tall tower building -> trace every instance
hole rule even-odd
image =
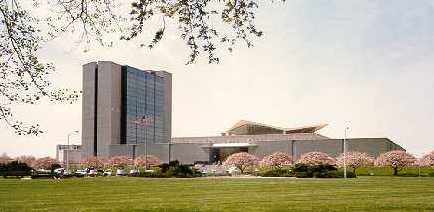
[[[82,143],[84,159],[91,156],[104,157],[109,157],[117,155],[125,155],[134,157],[145,153],[155,155],[164,161],[169,158],[169,145],[171,137],[171,93],[172,87],[171,74],[165,71],[140,70],[129,66],[120,65],[107,61],[99,61],[83,65]]]

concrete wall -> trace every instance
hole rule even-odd
[[[202,144],[183,144],[179,143],[181,144],[172,144],[171,147],[171,160],[177,160],[185,164],[191,164],[195,162],[196,161],[208,161],[209,159],[209,151],[203,148],[200,148],[204,145]]]
[[[120,143],[120,127],[121,105],[121,66],[112,62],[100,61],[98,64],[98,99],[97,130],[97,156],[106,157],[110,156],[110,145]]]
[[[327,139],[325,140],[297,140],[275,141],[253,141],[248,143],[256,145],[257,146],[249,147],[249,153],[256,155],[260,158],[278,151],[286,153],[293,156],[294,160],[297,160],[303,154],[308,152],[317,151],[326,153],[335,158],[343,152],[343,139]],[[404,150],[403,148],[386,138],[361,138],[359,139],[347,139],[347,151],[354,151],[365,152],[375,157],[384,152],[395,150]],[[173,143],[171,149],[172,160],[178,160],[182,163],[193,163],[196,161],[209,161],[209,151],[208,151],[202,147],[210,144],[206,142],[200,143],[187,143],[184,139],[183,143]]]
[[[81,129],[82,135],[82,154],[83,158],[86,158],[92,156],[94,151],[94,123],[95,115],[94,117],[95,103],[95,73],[97,66],[97,62],[94,62],[83,65],[83,86],[82,91],[83,89],[82,100],[82,131]]]

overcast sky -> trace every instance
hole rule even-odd
[[[176,35],[167,35],[154,51],[139,48],[135,42],[120,42],[112,48],[95,48],[86,53],[67,36],[49,43],[41,53],[44,58],[53,62],[58,70],[53,79],[55,86],[82,89],[82,64],[100,60],[109,60],[143,69],[165,70],[173,73],[173,87],[172,136],[202,136],[217,135],[241,119],[249,120],[284,127],[296,127],[302,125],[325,123],[330,125],[318,133],[333,138],[343,138],[345,125],[350,127],[349,137],[387,137],[417,156],[434,149],[434,33],[434,1],[419,1],[397,0],[393,1],[347,0],[334,1],[328,0],[289,0],[285,3],[262,4],[256,23],[266,34],[255,42],[255,48],[238,48],[231,54],[223,55],[219,65],[208,65],[204,59],[193,65],[186,65],[188,50]],[[15,135],[12,130],[0,124],[0,153],[5,152],[11,156],[30,154],[37,156],[55,156],[55,144],[65,144],[68,132],[81,129],[81,101],[72,105],[45,103],[34,106],[16,106],[17,115],[27,121],[40,123],[46,133],[37,137]],[[80,144],[81,135],[71,136],[72,143]]]

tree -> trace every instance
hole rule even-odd
[[[33,168],[38,169],[51,170],[54,164],[55,165],[60,163],[55,159],[50,157],[41,157],[43,158],[39,158],[35,161],[34,166]]]
[[[276,152],[267,156],[266,156],[261,160],[260,165],[264,167],[278,168],[282,168],[283,166],[290,165],[292,162],[292,157],[289,155],[285,153],[281,152]]]
[[[112,166],[116,168],[120,168],[122,169],[130,165],[132,165],[132,159],[126,156],[114,156],[109,159]]]
[[[13,160],[5,153],[4,152],[1,156],[0,154],[0,164],[6,164],[10,162],[11,161]]]
[[[357,168],[365,166],[373,165],[375,160],[374,158],[370,156],[366,153],[356,152],[346,152],[344,156],[344,154],[342,154],[338,157],[337,158],[337,164],[340,168],[344,166],[344,158],[346,166],[353,168],[353,173],[355,174]]]
[[[52,88],[49,77],[55,70],[53,64],[41,60],[38,55],[38,50],[49,41],[66,33],[75,33],[84,44],[89,45],[95,42],[103,46],[112,46],[116,40],[125,40],[144,39],[140,37],[152,30],[153,34],[153,39],[141,41],[140,47],[154,48],[164,37],[170,26],[174,26],[170,32],[174,31],[185,43],[190,52],[187,64],[193,64],[200,55],[205,54],[209,63],[219,63],[219,58],[215,52],[220,48],[226,48],[230,53],[240,40],[248,47],[253,47],[253,38],[260,37],[263,33],[256,28],[254,20],[258,5],[255,0],[229,0],[225,1],[211,0],[128,0],[55,0],[51,1],[39,0],[0,0],[0,43],[0,96],[7,101],[0,105],[0,120],[12,127],[19,134],[30,134],[37,135],[42,132],[38,124],[25,124],[15,118],[12,107],[15,103],[35,104],[43,99],[49,99],[53,101],[72,102],[77,100],[79,92],[62,89],[57,90]],[[114,40],[108,38],[108,34],[114,34],[118,39]],[[123,5],[130,5],[129,11],[125,12]],[[149,26],[157,21],[161,23],[156,27]]]
[[[30,156],[28,156],[25,155],[17,157],[14,159],[18,161],[18,162],[27,164],[27,166],[31,167],[35,167],[34,166],[36,162],[36,158],[33,156],[28,155]]]
[[[139,156],[134,160],[134,164],[139,167],[143,167],[147,166],[146,168],[150,167],[151,166],[157,166],[161,164],[162,162],[159,158],[153,155],[148,155],[147,157],[143,155],[140,156]]]
[[[420,160],[420,165],[423,166],[430,167],[434,167],[434,151],[432,151],[428,153],[423,156],[422,157]]]
[[[392,167],[394,171],[393,175],[398,175],[398,171],[402,169],[404,167],[412,165],[416,162],[416,158],[412,155],[404,151],[398,150],[393,150],[395,151],[390,151],[382,154],[376,159],[375,164],[376,166],[383,167]]]
[[[228,166],[234,166],[239,169],[242,174],[244,174],[247,170],[251,169],[257,165],[258,165],[259,161],[259,159],[255,156],[251,154],[244,152],[239,152],[241,153],[236,153],[231,155],[224,161],[223,165]]]
[[[325,153],[321,152],[309,152],[304,154],[303,154],[297,162],[298,164],[302,164],[310,166],[325,165],[335,165],[337,161]]]
[[[92,156],[93,157],[90,157],[81,161],[81,165],[89,168],[90,167],[98,169],[100,169],[104,168],[105,165],[104,160],[102,160],[96,157]]]

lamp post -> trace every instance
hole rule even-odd
[[[67,144],[66,159],[66,170],[69,174],[69,159],[70,143],[70,137],[72,134],[77,133],[80,131],[76,130],[74,131],[73,131],[69,133],[68,132],[67,139]]]
[[[343,158],[344,174],[344,179],[348,178],[347,177],[346,159],[346,144],[347,134],[347,130],[349,130],[349,127],[345,127],[344,133],[343,148]]]

